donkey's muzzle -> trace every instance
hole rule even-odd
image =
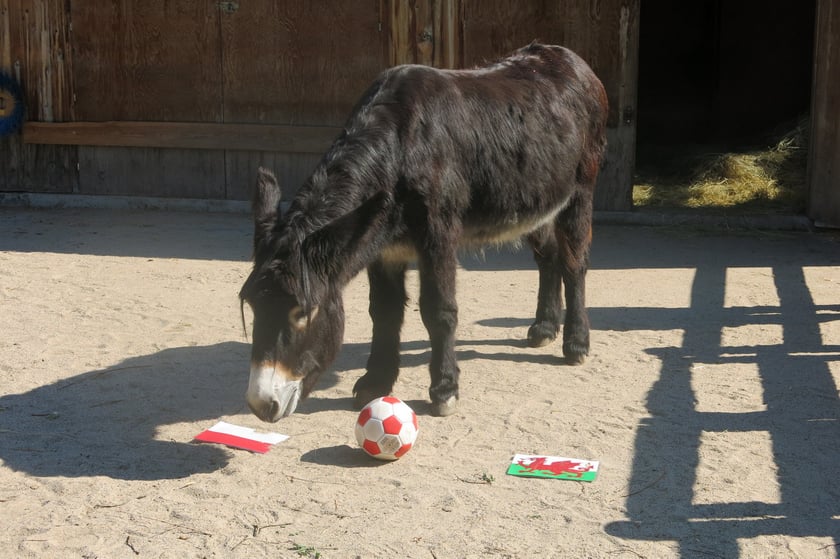
[[[267,422],[275,422],[292,414],[295,410],[300,399],[301,391],[301,381],[293,379],[290,372],[274,364],[261,363],[252,365],[246,400],[251,411],[260,419]]]

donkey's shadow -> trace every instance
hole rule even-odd
[[[243,396],[247,382],[248,345],[242,343],[228,342],[215,345],[168,349],[149,355],[128,359],[113,367],[88,372],[19,394],[0,396],[0,459],[6,467],[36,476],[55,476],[76,477],[100,475],[120,479],[144,480],[180,478],[218,470],[227,464],[229,454],[221,447],[168,440],[158,435],[158,428],[164,425],[215,419],[222,415],[238,413],[245,408]]]
[[[213,422],[222,416],[248,413],[244,398],[248,380],[249,344],[237,342],[226,342],[214,345],[172,348],[148,355],[130,358],[112,367],[87,372],[21,393],[0,396],[0,459],[6,467],[40,477],[74,477],[103,476],[119,479],[143,480],[174,479],[216,471],[227,465],[231,454],[221,447],[195,443],[191,440],[168,440],[159,433],[161,427],[178,423]],[[344,345],[336,361],[320,379],[311,397],[301,405],[300,413],[305,415],[337,408],[352,409],[351,396],[334,399],[320,398],[318,392],[339,383],[341,372],[363,369],[369,350],[369,343],[349,343]],[[529,360],[548,363],[558,361],[557,357],[508,353],[480,353],[469,348],[457,352],[461,361],[476,359]],[[429,362],[428,341],[407,341],[402,344],[403,366],[414,366]],[[489,340],[467,342],[462,344],[493,346],[517,346],[516,340]],[[426,402],[413,402],[419,414],[428,413]]]

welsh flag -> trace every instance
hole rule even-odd
[[[522,477],[533,477],[591,482],[595,480],[600,462],[580,459],[552,456],[516,454],[513,458],[506,474]]]

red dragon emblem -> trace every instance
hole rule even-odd
[[[523,470],[529,473],[533,473],[538,471],[554,475],[566,475],[570,477],[579,478],[585,473],[593,469],[593,464],[570,460],[560,460],[548,463],[547,457],[540,456],[533,459],[523,459],[518,461],[517,464],[522,466]]]

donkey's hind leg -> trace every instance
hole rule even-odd
[[[579,192],[559,216],[556,223],[556,234],[563,279],[565,285],[566,313],[563,331],[563,352],[568,364],[582,364],[589,352],[590,345],[589,332],[590,328],[585,299],[585,277],[588,269],[592,230],[592,199],[591,190]]]
[[[367,364],[367,372],[354,384],[354,407],[361,408],[375,398],[390,394],[399,372],[400,358],[399,352],[400,332],[403,321],[406,301],[405,278],[406,264],[391,264],[378,259],[368,267],[368,273],[370,288],[369,311],[373,324],[371,351]]]
[[[528,342],[531,347],[541,347],[553,341],[560,330],[563,305],[561,289],[565,287],[566,312],[563,330],[563,352],[568,364],[581,364],[589,352],[589,324],[585,301],[585,276],[588,270],[592,212],[591,197],[584,193],[579,193],[559,215],[554,222],[538,229],[528,236],[528,241],[532,248],[539,272],[538,302],[535,321],[528,331]]]
[[[530,234],[527,239],[533,251],[539,272],[539,286],[537,307],[535,320],[528,331],[527,338],[528,344],[532,347],[539,347],[544,346],[555,340],[560,329],[562,309],[561,289],[562,277],[557,237],[555,233],[555,224],[551,223],[540,228]]]

